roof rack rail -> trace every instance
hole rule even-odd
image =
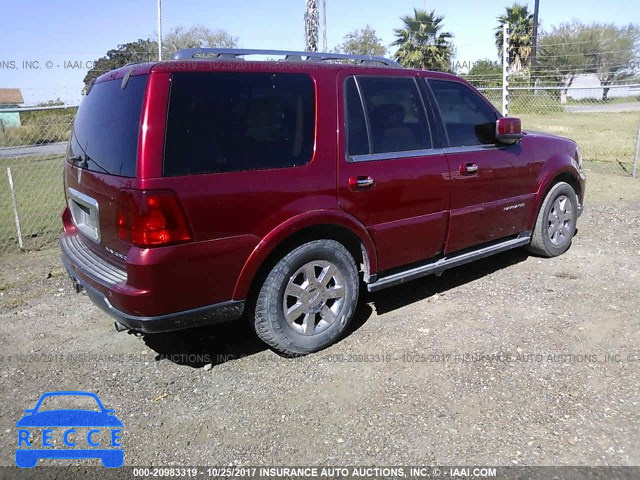
[[[316,52],[273,50],[245,49],[206,48],[190,48],[180,50],[174,55],[173,59],[178,60],[200,58],[231,59],[236,59],[250,55],[262,55],[285,56],[284,61],[303,61],[303,57],[307,61],[315,61],[317,62],[339,60],[355,61],[361,64],[380,64],[384,66],[395,67],[401,67],[398,63],[385,57],[364,55],[355,55],[334,53]]]

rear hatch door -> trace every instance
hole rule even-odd
[[[85,247],[116,263],[123,263],[130,245],[118,238],[118,197],[121,189],[130,187],[136,175],[136,170],[142,107],[148,75],[133,75],[95,83],[82,101],[75,120],[71,138],[68,146],[65,167],[65,195],[74,222],[78,228]]]

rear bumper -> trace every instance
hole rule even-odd
[[[113,317],[119,323],[130,329],[146,333],[160,333],[198,327],[238,319],[243,315],[245,302],[232,300],[191,309],[159,315],[144,316],[119,309],[113,304],[116,299],[120,305],[135,305],[141,302],[150,303],[151,292],[128,287],[126,273],[99,261],[84,250],[76,248],[72,236],[63,235],[61,239],[62,261],[78,292],[84,290],[95,305]]]

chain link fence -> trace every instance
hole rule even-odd
[[[67,141],[77,107],[58,107],[0,109],[0,205],[0,254],[25,250],[35,250],[55,244],[61,229],[60,215],[64,204],[62,181],[62,169]],[[603,100],[603,88],[512,87],[509,91],[509,115],[521,117],[525,129],[542,131],[574,139],[580,145],[586,168],[623,175],[632,175],[640,124],[640,85],[617,85],[609,87],[607,100]],[[498,87],[484,87],[479,88],[498,109],[502,109],[502,89]]]
[[[62,169],[66,147],[77,107],[53,107],[2,109],[0,113],[0,194],[0,254],[24,250],[37,250],[55,243],[61,230],[60,216],[64,203],[62,180]]]
[[[586,169],[629,176],[632,175],[637,143],[640,132],[640,83],[630,85],[610,85],[606,93],[602,87],[511,87],[509,91],[508,114],[522,119],[523,129],[546,132],[573,139],[579,144]],[[478,87],[499,110],[502,110],[502,87]]]

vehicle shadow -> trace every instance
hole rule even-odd
[[[193,368],[201,368],[209,364],[213,366],[240,359],[270,349],[257,336],[245,318],[208,327],[158,334],[143,334],[142,338],[146,345],[157,353],[155,360],[160,361],[167,360],[179,365],[189,366]],[[351,324],[345,335],[349,335],[362,326],[371,315],[374,310],[370,306],[363,302],[362,297]],[[284,357],[278,352],[273,352]]]
[[[243,319],[238,321],[223,323],[217,325],[182,331],[141,336],[147,346],[157,352],[156,361],[168,360],[176,364],[199,368],[209,364],[214,366],[255,354],[270,348],[260,341],[247,321]],[[348,337],[364,325],[371,316],[374,310],[380,315],[461,286],[494,272],[521,262],[528,258],[528,254],[522,249],[515,249],[446,271],[438,278],[432,275],[375,293],[368,293],[363,285],[355,316],[343,337]]]
[[[168,360],[176,364],[199,368],[209,364],[214,366],[255,354],[265,350],[269,347],[259,340],[247,321],[242,319],[237,321],[226,322],[211,326],[159,334],[146,334],[141,337],[147,346],[157,352],[156,361]]]
[[[373,304],[378,315],[384,314],[397,309],[430,297],[436,294],[441,294],[454,288],[459,287],[495,272],[526,260],[530,255],[523,249],[513,249],[445,271],[440,277],[430,275],[417,280],[373,293],[367,293],[367,301]]]

